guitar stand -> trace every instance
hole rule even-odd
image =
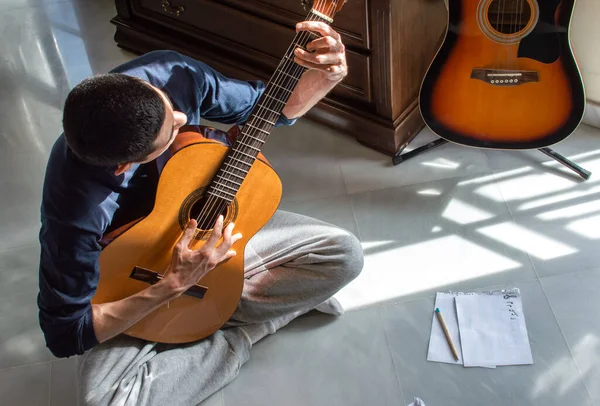
[[[551,149],[546,147],[538,149],[543,153],[554,159],[570,169],[586,180],[590,179],[591,172],[583,168]],[[415,150],[402,154],[401,155],[402,149],[393,157],[393,163],[395,166],[409,159],[449,142],[450,141],[440,138],[439,139],[417,148]]]

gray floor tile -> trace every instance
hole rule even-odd
[[[379,153],[354,141],[340,143],[340,161],[349,194],[382,189],[461,176],[466,176],[489,171],[487,158],[483,151],[451,144],[447,144],[394,166],[390,156]],[[408,152],[437,138],[426,126],[403,152]]]
[[[306,201],[297,202],[291,201],[283,201],[280,207],[280,209],[297,213],[312,217],[317,219],[337,226],[345,229],[358,236],[358,232],[349,196],[334,196],[336,197]]]
[[[532,281],[505,286],[521,288],[527,327],[532,350],[534,364],[525,366],[507,366],[494,369],[476,368],[465,368],[461,366],[426,361],[434,302],[433,297],[383,307],[382,312],[389,343],[406,400],[418,395],[427,405],[460,406],[473,406],[538,405],[542,406],[593,405],[591,400],[538,281]]]
[[[220,390],[205,400],[199,405],[201,406],[225,406],[224,395],[224,390]]]
[[[263,149],[265,155],[280,177],[283,185],[283,200],[305,201],[347,194],[341,168],[337,158],[338,142],[342,136],[333,134],[325,127],[311,122],[305,119],[300,119],[294,126],[280,127],[274,130]]]
[[[553,310],[564,334],[588,389],[595,403],[600,405],[600,319],[596,317],[597,311],[600,307],[600,271],[590,271],[540,279],[545,290]]]
[[[486,150],[490,168],[495,171],[500,172],[513,170],[534,171],[539,174],[548,174],[554,176],[547,178],[559,181],[558,176],[579,184],[582,179],[571,171],[551,158],[536,150],[514,151],[492,150]],[[600,129],[583,124],[582,123],[573,134],[561,142],[550,147],[560,154],[572,160],[592,172],[591,181],[598,179],[600,172],[595,169],[600,169],[600,149],[597,142]]]
[[[569,218],[565,218],[550,222],[546,222],[535,218],[517,218],[511,226],[505,225],[503,230],[495,230],[498,237],[519,246],[523,250],[529,254],[539,277],[544,277],[581,271],[597,269],[600,259],[600,252],[597,247],[600,227],[600,216],[596,214],[588,214]]]
[[[33,247],[4,251],[0,251],[0,369],[47,361],[55,359],[46,347],[44,338],[38,322],[37,294],[38,290],[38,267],[39,247]]]
[[[309,315],[296,320],[282,330],[260,342],[252,349],[250,359],[243,367],[237,379],[225,388],[225,405],[312,405],[343,406],[366,405],[404,405],[388,349],[378,308],[349,312],[337,319],[323,315]]]
[[[0,234],[0,250],[37,244],[40,223],[40,205],[42,193],[42,187],[45,169],[45,157],[35,152],[10,153],[6,151],[0,154],[0,208],[0,223],[2,227]]]
[[[536,279],[536,276],[527,253],[510,245],[491,238],[488,229],[513,220],[498,190],[482,174],[465,178],[446,179],[432,182],[352,195],[351,200],[365,254],[364,285],[363,294],[360,300],[365,304],[390,300],[405,300],[409,298],[434,294],[436,289],[470,289],[516,281]],[[488,196],[475,195],[472,190],[484,183],[489,184]]]
[[[50,401],[49,406],[77,406],[77,366],[75,357],[51,362],[50,393]]]
[[[50,363],[43,363],[0,371],[0,398],[3,405],[17,406],[47,406],[49,399]]]
[[[0,12],[0,45],[3,62],[0,66],[0,91],[3,96],[0,102],[0,118],[3,124],[0,134],[0,148],[10,147],[12,151],[37,149],[45,156],[61,131],[62,106],[69,90],[87,76],[107,70],[129,59],[133,55],[118,48],[112,39],[115,29],[109,20],[116,14],[113,2],[108,0],[90,1],[39,1],[39,7],[22,7]],[[15,3],[20,0],[8,0]]]
[[[583,181],[546,156],[533,156],[538,151],[506,152],[498,152],[498,156],[489,160],[496,166],[495,173],[497,183],[515,221],[515,227],[505,229],[505,237],[528,252],[540,277],[550,276],[574,271],[596,269],[600,254],[596,247],[600,228],[600,176],[600,149],[596,146],[600,130],[582,125],[574,135],[556,146],[556,150],[593,172],[592,177],[587,181]],[[484,185],[473,192],[477,194],[486,195],[487,191]],[[532,159],[538,159],[537,164],[532,164]]]

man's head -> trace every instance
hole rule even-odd
[[[112,73],[93,76],[83,81],[70,92],[65,103],[63,118],[64,133],[69,146],[76,155],[84,161],[98,166],[117,167],[116,174],[122,173],[130,168],[132,164],[149,162],[162,154],[173,141],[179,130],[187,121],[185,114],[175,111],[167,95],[159,89],[140,79],[117,73]]]

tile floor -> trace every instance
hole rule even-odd
[[[600,405],[600,319],[596,316],[600,303],[600,181],[600,130],[583,125],[556,149],[595,173],[585,183],[539,152],[486,151],[446,145],[394,168],[388,158],[326,128],[301,120],[295,127],[277,130],[264,150],[284,182],[283,208],[320,218],[349,229],[362,239],[367,260],[363,274],[337,295],[349,313],[336,321],[321,315],[305,316],[257,345],[237,380],[203,403],[207,405],[408,405],[416,395],[429,406]],[[52,143],[61,130],[61,105],[69,89],[90,74],[101,72],[134,56],[115,47],[109,20],[115,13],[112,0],[1,0],[0,5],[0,225],[0,403],[13,406],[74,405],[76,401],[76,372],[74,359],[55,360],[46,349],[37,322],[37,232],[39,225],[39,201],[45,163]],[[446,289],[464,290],[515,286],[521,289],[535,365],[482,370],[426,362],[426,355],[435,291]],[[427,142],[434,136],[424,129],[413,146]]]

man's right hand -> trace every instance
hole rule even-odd
[[[232,245],[241,238],[241,234],[232,235],[233,223],[223,230],[223,219],[220,215],[208,240],[202,248],[194,251],[188,248],[196,230],[196,220],[191,220],[183,235],[175,246],[170,267],[162,281],[128,297],[115,302],[92,305],[92,310],[94,329],[97,340],[101,343],[121,333],[164,304],[178,297],[190,287],[197,283],[201,278],[216,267],[219,263],[236,255],[235,251],[231,250]],[[217,247],[218,242],[223,235],[223,242]]]
[[[196,231],[197,224],[196,220],[191,219],[184,233],[174,248],[171,264],[163,280],[168,286],[179,294],[181,294],[195,284],[219,264],[236,255],[235,251],[231,249],[232,245],[243,236],[239,233],[231,235],[235,224],[231,223],[223,230],[223,216],[219,216],[214,226],[213,231],[204,245],[199,250],[192,250],[188,247],[193,238]],[[221,237],[224,237],[222,242],[217,248],[217,244]]]

